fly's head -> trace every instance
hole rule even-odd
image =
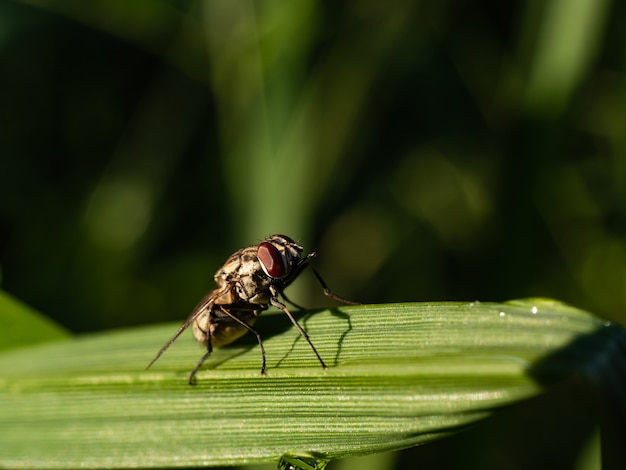
[[[277,234],[268,238],[258,245],[257,257],[264,273],[269,279],[271,283],[280,291],[289,285],[297,276],[306,265],[308,261],[314,254],[302,257],[303,248],[287,236]]]

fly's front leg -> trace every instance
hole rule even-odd
[[[316,257],[316,253],[314,252],[307,255],[296,268],[296,271],[293,277],[294,278],[298,276],[309,266],[323,290],[324,295],[336,301],[349,305],[361,305],[360,303],[351,301],[337,295],[332,292],[322,277],[312,264],[311,260]],[[285,299],[288,302],[299,308],[303,308],[292,302],[281,292],[281,294]]]
[[[360,305],[360,303],[351,301],[343,298],[333,293],[328,286],[317,270],[311,265],[309,266],[316,277],[322,288],[325,295],[330,298],[334,300],[345,304],[352,305]]]

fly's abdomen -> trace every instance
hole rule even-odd
[[[203,345],[208,346],[209,342],[209,334],[212,347],[220,347],[229,344],[244,335],[249,330],[236,320],[216,307],[210,310],[197,317],[193,324],[193,332],[195,339]],[[251,326],[261,312],[257,310],[246,310],[244,311],[229,311],[230,314],[234,316],[239,320]]]

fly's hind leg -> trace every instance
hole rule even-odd
[[[205,361],[210,355],[212,351],[209,349],[202,357],[195,367],[191,372],[188,378],[188,384],[191,385],[195,385],[195,375],[201,367]]]
[[[191,372],[188,378],[188,385],[194,385],[195,383],[194,379],[196,374],[206,360],[212,353],[212,345],[210,327],[206,333],[207,339],[207,351],[201,358],[197,364]]]

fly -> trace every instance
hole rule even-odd
[[[348,304],[357,305],[332,293],[321,276],[310,263],[315,253],[302,256],[303,248],[286,235],[272,235],[259,244],[244,248],[234,253],[216,273],[214,277],[217,287],[203,298],[183,324],[161,349],[147,367],[151,367],[158,359],[187,328],[192,326],[194,337],[208,349],[188,376],[188,382],[191,386],[195,375],[214,348],[229,344],[248,332],[255,335],[261,349],[262,361],[261,375],[266,375],[266,356],[261,336],[252,326],[257,317],[271,305],[284,312],[311,348],[323,368],[327,367],[308,336],[279,297],[292,304],[283,291],[309,266],[321,285],[325,295],[337,301]]]

